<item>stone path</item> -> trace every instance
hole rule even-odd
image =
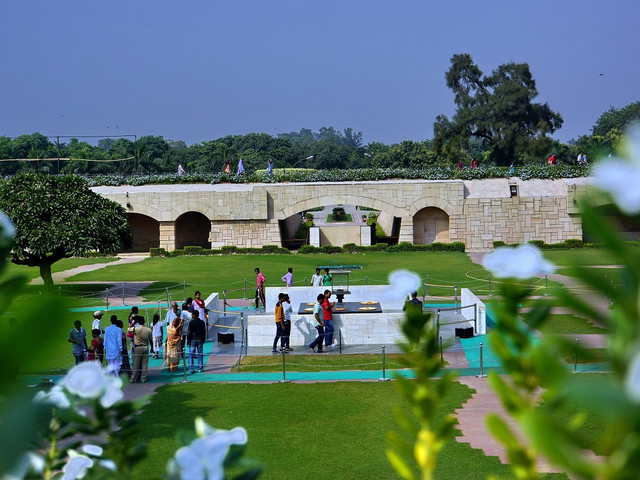
[[[117,262],[100,263],[87,265],[83,265],[70,269],[54,273],[52,275],[54,283],[58,283],[66,280],[66,279],[78,274],[98,270],[110,266],[126,264],[139,262],[149,257],[149,254],[119,254]],[[30,285],[42,285],[43,281],[41,277],[35,277],[30,283]],[[109,283],[107,282],[77,282],[80,283]]]

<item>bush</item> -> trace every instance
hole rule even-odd
[[[150,248],[150,257],[166,257],[168,256],[168,252],[163,248]]]
[[[204,248],[200,246],[185,246],[183,250],[184,251],[184,255],[203,255],[204,253]]]
[[[342,247],[338,246],[329,245],[325,245],[320,248],[322,252],[322,253],[329,254],[337,254],[342,253]]]
[[[222,246],[221,249],[220,248],[222,254],[225,255],[236,254],[238,250],[238,247],[236,246]]]
[[[506,243],[503,241],[493,241],[493,249],[506,246]]]
[[[357,252],[357,250],[358,246],[356,244],[352,243],[347,243],[349,244],[344,244],[342,248],[344,254],[345,253],[353,253]]]
[[[320,253],[323,251],[319,248],[311,245],[304,245],[298,249],[298,254],[311,254]]]
[[[566,246],[567,248],[574,249],[583,248],[584,244],[582,240],[578,239],[568,239],[563,242]]]
[[[309,221],[313,221],[314,219],[314,215],[312,213],[308,212],[305,215],[305,219]]]
[[[291,253],[288,249],[280,247],[276,245],[264,245],[261,250],[262,250],[262,253],[269,254],[289,254]]]

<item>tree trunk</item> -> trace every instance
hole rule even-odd
[[[41,263],[39,267],[40,269],[40,275],[43,280],[46,289],[49,290],[53,287],[53,282],[51,268],[51,263]]]

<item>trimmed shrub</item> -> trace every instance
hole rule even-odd
[[[342,248],[344,254],[345,253],[356,253],[357,251],[358,246],[356,244],[352,243],[347,243],[349,244],[344,244]]]
[[[238,249],[238,247],[236,246],[222,246],[220,250],[223,255],[228,255],[237,253]]]
[[[503,241],[493,241],[493,249],[506,246],[506,243]]]
[[[153,257],[166,257],[168,256],[168,252],[163,248],[150,248],[150,256]]]
[[[329,254],[337,254],[342,253],[342,247],[338,246],[329,245],[325,245],[320,248],[322,252],[322,253]]]
[[[200,246],[185,246],[183,250],[184,251],[184,255],[204,255],[204,248]]]
[[[304,245],[298,249],[298,254],[309,254],[322,253],[322,251],[320,248],[310,245]]]
[[[583,248],[584,244],[582,240],[580,239],[568,239],[563,242],[566,246],[567,248],[574,249]]]

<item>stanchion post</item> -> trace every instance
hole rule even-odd
[[[189,379],[188,381],[187,378],[186,370],[187,372],[186,361],[186,349],[183,349],[182,353],[183,359],[183,380],[179,383],[190,383]]]
[[[544,296],[549,296],[548,289],[548,277],[546,273],[545,276],[545,291]]]
[[[183,303],[186,303],[186,280],[183,280]]]
[[[379,378],[378,381],[389,381],[390,379],[386,377],[386,363],[385,346],[382,346],[382,374],[383,374],[382,378]]]
[[[223,290],[223,310],[226,316],[227,299],[226,296],[226,290]]]
[[[105,310],[109,311],[109,288],[106,288],[106,306]]]
[[[573,374],[577,373],[578,354],[579,338],[576,338],[575,343],[576,341],[576,349],[575,356],[574,369]]]
[[[423,289],[422,300],[423,308],[426,300],[426,285],[423,281]]]
[[[283,376],[282,380],[279,381],[279,383],[286,383],[290,382],[286,379],[286,367],[285,352],[283,349],[282,354],[282,372]]]
[[[122,283],[122,304],[124,307],[125,303],[125,285],[126,284]]]
[[[460,311],[458,307],[458,286],[456,285],[454,285],[454,306],[456,309],[456,313],[460,313]]]
[[[443,340],[441,335],[439,338],[440,350],[441,364],[442,365],[440,366],[444,368],[444,364],[443,349]]]
[[[61,296],[61,288],[59,285],[58,289],[59,291],[59,296]]]
[[[493,296],[492,291],[491,274],[488,274],[488,278],[489,292],[489,296]]]
[[[480,357],[480,374],[476,375],[476,378],[486,378],[487,376],[488,375],[484,374],[483,363],[483,344],[482,341],[479,345]]]
[[[244,289],[243,300],[246,300],[247,298],[247,280],[245,276],[244,281]]]
[[[341,355],[342,351],[342,333],[340,328],[339,330],[339,352]]]
[[[365,279],[365,286],[368,286],[368,277],[366,274]]]
[[[430,275],[427,275],[427,280],[426,284],[427,290],[427,296],[430,296]]]

